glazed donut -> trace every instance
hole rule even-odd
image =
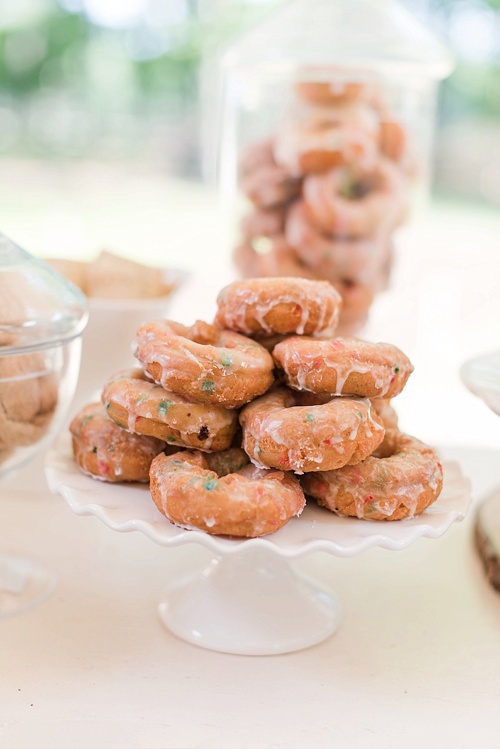
[[[372,304],[375,293],[374,289],[366,284],[358,283],[347,278],[341,278],[332,282],[342,298],[342,310],[338,330],[344,329],[353,324],[361,324],[365,322],[368,316],[368,312]]]
[[[106,482],[149,482],[149,469],[153,458],[165,449],[169,449],[163,441],[150,436],[143,436],[126,431],[109,418],[103,405],[99,403],[91,403],[82,408],[72,420],[69,427],[72,438],[72,446],[75,460],[80,469],[86,474]]]
[[[137,368],[118,374],[105,384],[102,393],[102,401],[110,418],[120,427],[136,434],[149,435],[163,440],[169,444],[209,451],[220,451],[230,447],[238,426],[236,412],[219,406],[192,403],[147,379],[143,371]]]
[[[396,412],[392,406],[390,399],[376,398],[370,399],[372,410],[376,412],[380,418],[386,431],[390,430],[394,430],[398,428],[398,418]],[[319,394],[308,391],[296,391],[295,398],[297,405],[306,406],[322,405],[332,400],[332,395],[328,394]],[[379,447],[375,452],[381,449]]]
[[[342,307],[339,325],[337,331],[337,336],[350,336],[355,334],[363,325],[367,319],[369,310],[374,298],[375,289],[370,286],[352,281],[351,279],[342,279],[332,282],[342,298]]]
[[[189,327],[165,319],[142,326],[137,330],[134,343],[135,356],[152,378],[166,389],[194,402],[223,406],[227,408],[236,408],[266,391],[273,382],[273,362],[267,351],[254,341],[230,330],[222,330],[215,326],[199,321]]]
[[[378,231],[388,235],[402,219],[406,205],[406,181],[395,165],[387,159],[380,158],[372,165],[351,164],[349,167],[334,169],[324,174],[308,176],[304,181],[303,194],[309,216],[323,231],[336,236],[355,237],[371,236]]]
[[[391,398],[371,398],[372,407],[379,416],[387,432],[399,429],[398,428],[398,417],[396,412],[391,403]]]
[[[274,158],[274,140],[271,136],[257,141],[253,141],[246,145],[239,154],[238,165],[239,174],[245,175],[263,166],[275,163]]]
[[[232,255],[236,267],[244,278],[285,277],[314,278],[314,274],[300,262],[294,249],[286,241],[283,237],[276,237],[272,239],[261,237],[254,241],[237,247]],[[256,249],[256,244],[259,249],[263,247],[264,241],[267,245],[266,252],[261,252]]]
[[[258,278],[234,282],[220,292],[217,300],[218,308],[216,316],[216,324],[248,334],[284,334],[295,333],[309,335],[335,329],[338,322],[342,299],[332,285],[327,282],[288,277],[277,277],[273,278]]]
[[[314,105],[325,106],[342,103],[355,101],[366,97],[368,90],[366,84],[358,81],[350,81],[337,78],[338,72],[333,72],[329,80],[299,80],[295,82],[293,88],[297,95],[303,100]]]
[[[436,500],[442,489],[442,467],[434,450],[417,439],[393,430],[387,434],[383,451],[369,457],[355,466],[346,466],[338,470],[306,475],[302,479],[302,485],[307,495],[314,497],[319,504],[338,514],[373,520],[398,520],[412,517],[421,513]]]
[[[281,166],[276,163],[273,152],[273,139],[256,142],[245,149],[240,157],[240,163],[239,184],[242,191],[258,209],[270,209],[284,205],[299,193],[301,188],[301,181],[289,173]]]
[[[353,465],[370,455],[382,441],[385,432],[381,420],[371,409],[369,400],[335,398],[323,405],[313,406],[297,406],[293,393],[283,388],[276,388],[247,405],[240,414],[240,421],[243,431],[243,448],[254,465],[293,471],[297,473],[336,469],[346,464]]]
[[[330,107],[306,108],[300,111],[289,113],[276,137],[274,147],[274,157],[277,164],[284,169],[287,174],[297,177],[316,172],[322,172],[361,160],[370,162],[375,160],[377,153],[379,130],[378,119],[372,109],[358,104]]]
[[[277,345],[272,352],[275,362],[285,373],[285,379],[288,385],[297,390],[306,390],[317,393],[329,393],[333,395],[351,395],[369,398],[379,397],[392,398],[401,392],[413,369],[413,365],[402,351],[393,345],[384,343],[372,343],[353,338],[337,338],[326,340],[308,337],[292,336]]]
[[[304,202],[299,200],[291,207],[286,216],[285,235],[288,242],[294,249],[299,260],[306,266],[316,271],[320,277],[332,282],[344,278],[351,278],[358,282],[377,286],[380,282],[381,268],[388,253],[388,241],[386,236],[379,232],[370,237],[352,238],[339,238],[325,235],[311,220]]]
[[[391,160],[397,163],[401,162],[407,150],[408,142],[408,136],[406,131],[401,123],[395,120],[384,119],[380,121],[379,130],[379,147],[382,154]]]
[[[186,529],[199,529],[211,534],[245,537],[259,537],[279,530],[293,517],[300,514],[305,504],[305,499],[299,483],[294,477],[281,471],[256,471],[253,466],[238,473],[231,473],[220,478],[216,472],[208,469],[204,457],[188,451],[169,456],[159,455],[152,463],[150,471],[152,497],[159,511],[173,523]]]
[[[240,187],[243,192],[256,207],[263,209],[267,209],[283,205],[300,193],[300,182],[296,177],[292,177],[284,168],[275,164],[270,164],[259,168],[242,177],[240,181]]]
[[[284,229],[284,225],[286,210],[282,207],[265,209],[256,209],[244,216],[240,222],[240,229],[244,240],[249,241],[255,238],[266,237],[272,237],[282,234]]]

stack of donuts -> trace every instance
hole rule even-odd
[[[105,481],[150,481],[151,496],[161,513],[178,526],[216,534],[253,538],[274,532],[303,511],[307,496],[334,513],[372,520],[398,520],[419,514],[435,500],[442,487],[442,469],[434,450],[398,430],[396,413],[389,402],[402,391],[413,368],[407,356],[395,346],[335,336],[343,301],[331,283],[291,277],[238,280],[220,291],[214,323],[198,321],[190,327],[162,319],[139,327],[132,345],[139,367],[110,377],[102,389],[102,403],[88,404],[70,424],[75,459],[83,472]]]
[[[296,83],[294,89],[295,102],[276,132],[268,138],[249,144],[241,154],[239,164],[239,187],[248,200],[248,210],[240,222],[240,236],[233,254],[235,264],[242,277],[290,275],[331,281],[340,293],[344,301],[339,330],[342,334],[354,334],[365,322],[375,294],[386,287],[392,264],[394,231],[404,220],[408,210],[410,177],[413,171],[407,130],[392,113],[380,90],[371,85],[342,80],[336,71],[329,81],[306,79]]]

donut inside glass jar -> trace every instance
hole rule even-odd
[[[232,137],[226,140],[237,151],[236,200],[233,209],[238,213],[232,250],[234,266],[241,277],[294,275],[333,282],[348,298],[340,319],[345,331],[355,335],[365,325],[372,302],[389,285],[394,256],[398,249],[398,231],[406,222],[416,195],[426,186],[433,119],[435,87],[402,79],[376,67],[374,59],[364,64],[361,59],[356,65],[340,62],[298,62],[273,78],[273,63],[269,60],[266,76],[240,77],[237,115],[224,126],[229,131],[233,126]],[[365,304],[352,304],[352,288],[362,293]],[[326,61],[336,47],[326,45],[323,51]],[[321,44],[314,54],[321,58]],[[324,12],[335,14],[333,7]],[[404,46],[397,49],[404,56]]]

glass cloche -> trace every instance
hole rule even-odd
[[[221,56],[219,65],[221,98],[218,155],[218,176],[224,208],[230,225],[232,259],[240,276],[301,276],[330,280],[342,295],[344,304],[339,333],[349,334],[362,327],[375,294],[387,287],[399,230],[405,224],[417,198],[425,194],[429,179],[438,82],[452,71],[453,63],[449,50],[394,0],[289,0],[262,23],[241,36]]]

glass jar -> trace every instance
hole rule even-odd
[[[223,54],[220,65],[222,96],[218,153],[218,178],[224,213],[228,219],[232,257],[240,276],[299,276],[332,281],[344,299],[339,334],[356,333],[364,323],[375,294],[388,286],[398,229],[406,222],[418,196],[425,195],[429,184],[433,134],[439,80],[451,72],[453,65],[450,53],[394,0],[291,0],[259,26],[246,33]]]

